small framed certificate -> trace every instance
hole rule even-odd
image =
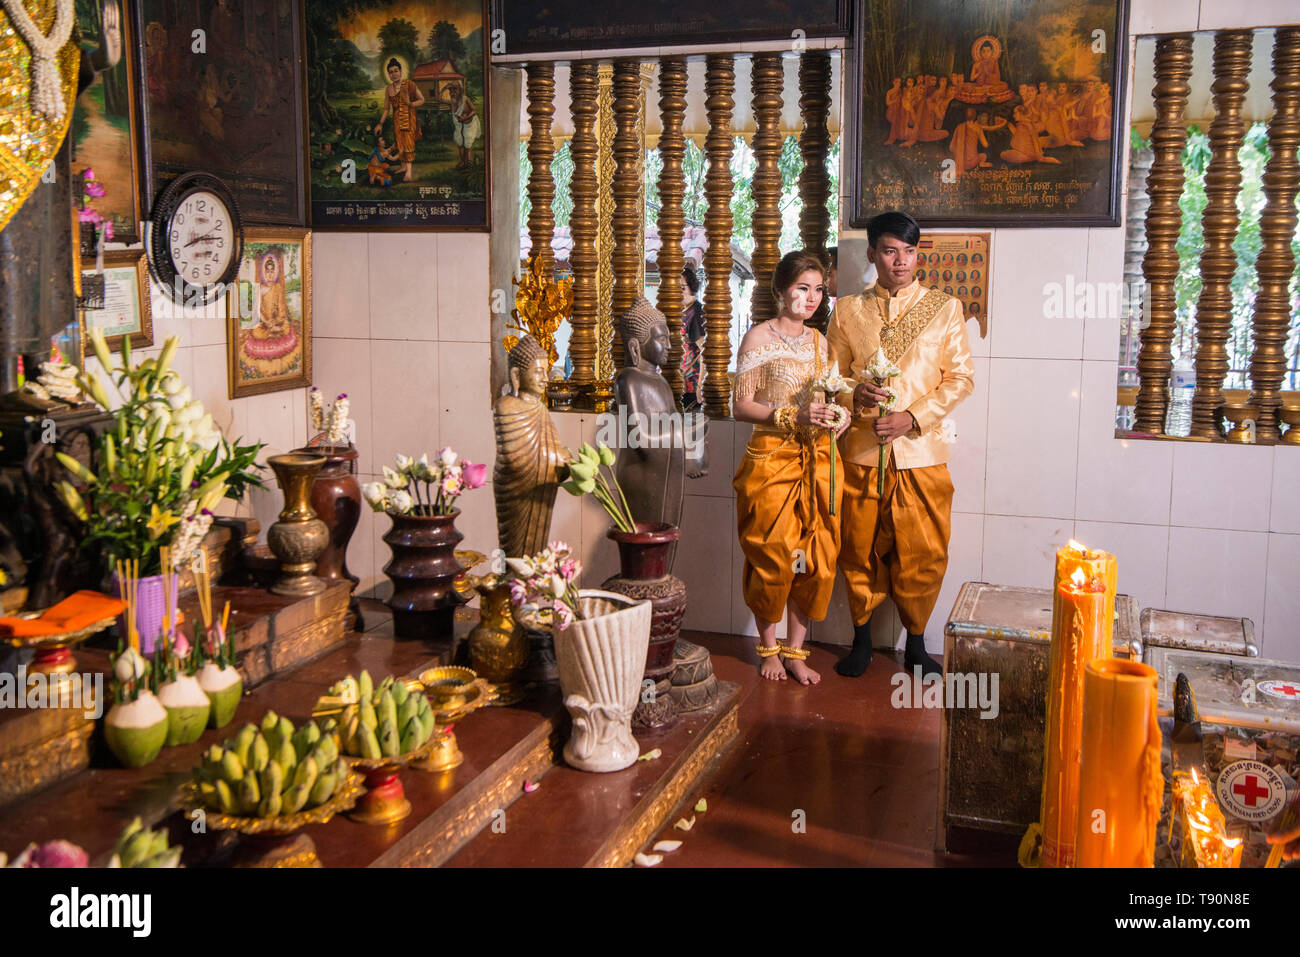
[[[140,250],[105,251],[103,259],[104,296],[102,306],[85,309],[85,328],[87,332],[97,328],[101,330],[111,350],[118,350],[123,336],[129,336],[132,348],[150,347],[153,343],[153,336],[148,273],[145,255]],[[83,271],[83,277],[91,276],[91,271]]]

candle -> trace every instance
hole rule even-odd
[[[1157,719],[1157,672],[1147,664],[1114,658],[1102,658],[1089,663],[1085,668],[1081,758],[1076,837],[1076,867],[1153,867],[1156,830],[1162,803],[1164,781],[1161,769],[1161,734]]]
[[[1057,551],[1055,576],[1053,586],[1054,595],[1057,588],[1064,582],[1070,581],[1076,571],[1081,571],[1087,580],[1100,579],[1106,588],[1106,606],[1104,611],[1105,627],[1108,642],[1113,639],[1115,598],[1117,589],[1117,565],[1115,556],[1104,551],[1091,549],[1072,539],[1068,544]],[[1110,655],[1110,647],[1108,643],[1106,655]]]
[[[1099,577],[1087,578],[1083,567],[1075,567],[1069,579],[1055,589],[1053,623],[1050,649],[1041,810],[1040,818],[1043,834],[1041,867],[1074,867],[1075,830],[1077,822],[1080,748],[1082,740],[1084,670],[1090,661],[1110,655],[1110,622],[1105,613],[1107,598],[1105,582]]]
[[[1208,781],[1200,777],[1193,768],[1190,773],[1176,772],[1173,785],[1176,816],[1182,827],[1182,866],[1204,868],[1239,868],[1244,844],[1240,838],[1228,838],[1225,819],[1217,801],[1212,794]]]

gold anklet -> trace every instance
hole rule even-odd
[[[761,659],[765,659],[780,653],[782,645],[779,643],[774,646],[765,646],[761,644],[757,646],[757,653]]]
[[[807,659],[810,654],[810,650],[805,648],[793,648],[787,645],[783,642],[779,642],[777,647],[779,655],[784,659],[794,659],[802,661]]]

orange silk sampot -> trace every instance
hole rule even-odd
[[[1139,662],[1110,658],[1088,663],[1085,676],[1083,725],[1076,837],[1076,867],[1153,867],[1157,823],[1160,815],[1164,784],[1161,768],[1161,733],[1157,719],[1157,671]]]

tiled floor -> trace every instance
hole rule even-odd
[[[974,856],[940,855],[934,852],[938,782],[941,711],[892,708],[890,676],[903,671],[901,660],[879,650],[866,674],[856,680],[840,677],[832,668],[844,649],[815,645],[808,663],[824,677],[818,686],[802,687],[792,681],[770,682],[758,678],[753,639],[719,635],[690,634],[689,638],[710,648],[716,675],[741,685],[740,737],[701,791],[689,800],[687,818],[697,797],[707,798],[708,809],[687,833],[674,829],[675,814],[658,838],[684,841],[681,848],[665,856],[661,866],[698,867],[842,866],[917,867],[1014,864],[1014,847],[1007,851],[1005,841]]]

